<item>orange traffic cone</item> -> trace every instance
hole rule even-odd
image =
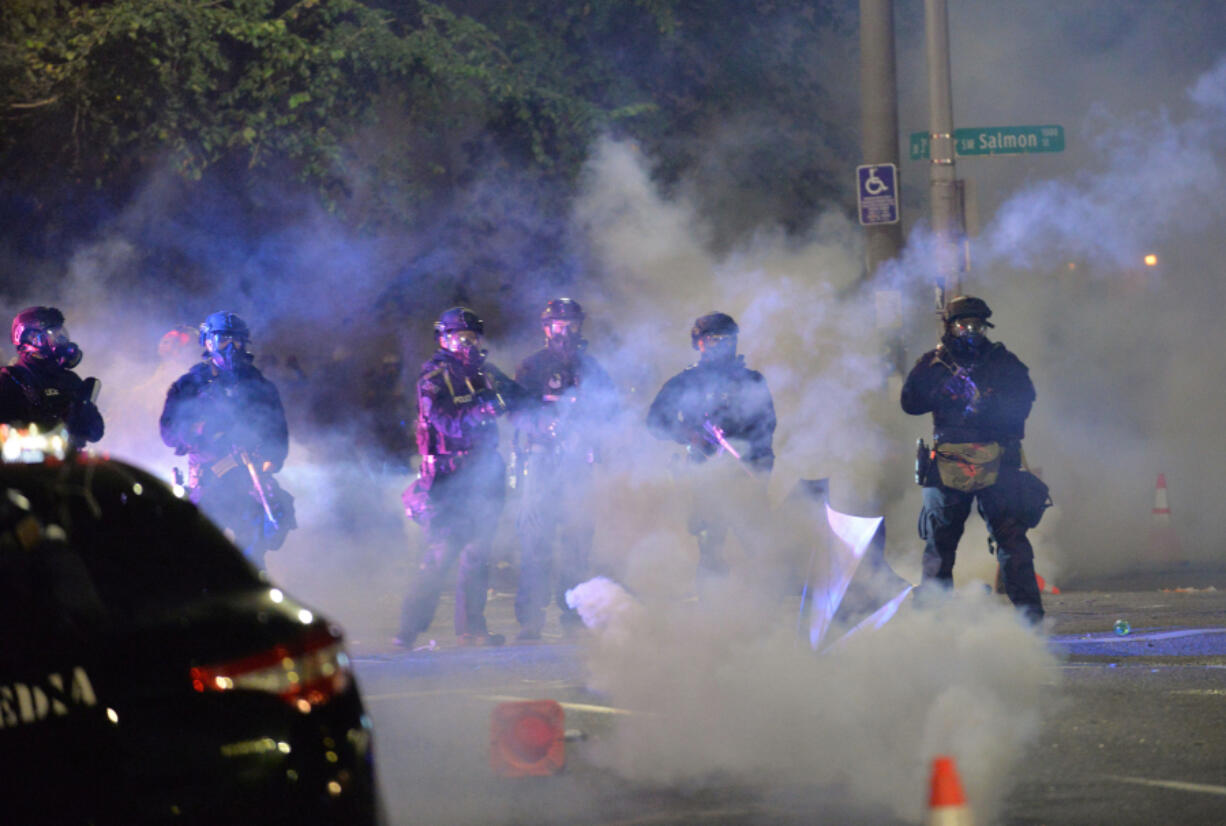
[[[953,757],[941,755],[934,758],[931,780],[931,789],[926,826],[974,826]]]
[[[1038,589],[1041,593],[1061,594],[1061,590],[1058,587],[1048,582],[1040,575],[1036,572],[1035,576]],[[1006,590],[1003,583],[1003,574],[1001,568],[998,562],[996,573],[994,590],[996,594],[1005,594]]]
[[[502,702],[493,709],[491,719],[491,766],[495,773],[507,777],[544,776],[556,774],[565,766],[565,748],[564,713],[560,704],[552,700]]]
[[[1160,472],[1157,477],[1151,534],[1151,555],[1157,560],[1164,562],[1175,562],[1181,557],[1181,549],[1172,523],[1165,474]]]

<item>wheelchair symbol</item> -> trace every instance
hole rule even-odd
[[[879,195],[888,190],[888,184],[877,176],[876,172],[878,167],[874,166],[869,168],[868,175],[863,184],[864,191],[867,195],[874,196]]]
[[[897,189],[897,169],[895,164],[864,164],[856,167],[858,185],[857,196],[861,225],[868,225],[898,222]]]

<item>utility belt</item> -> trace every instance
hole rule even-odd
[[[1015,441],[1001,443],[938,443],[930,450],[921,438],[917,443],[916,482],[923,486],[942,486],[965,492],[974,492],[1000,483],[1006,486],[1018,519],[1028,528],[1034,528],[1039,524],[1046,509],[1054,505],[1049,486],[1029,469],[1019,443]],[[1005,477],[1000,476],[1002,468],[1009,472]]]
[[[210,464],[200,462],[189,462],[188,475],[188,487],[195,488],[207,483],[214,479],[219,479],[240,466],[239,462],[230,454],[217,461]]]
[[[955,443],[938,442],[929,450],[921,438],[917,446],[916,471],[916,482],[923,486],[942,486],[965,492],[974,492],[996,484],[1006,450],[999,442],[977,442]]]
[[[446,453],[421,455],[420,465],[416,477],[402,493],[402,500],[407,516],[419,524],[428,525],[436,510],[432,497],[432,493],[436,482],[440,482],[440,475],[445,477],[458,471],[463,463],[463,459],[474,452],[467,450]]]
[[[998,442],[940,443],[934,447],[937,468],[942,485],[959,491],[972,492],[996,485],[998,479],[1004,450]]]

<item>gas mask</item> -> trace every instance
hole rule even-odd
[[[26,339],[27,350],[37,358],[46,359],[65,369],[72,369],[80,363],[83,357],[83,352],[77,344],[72,341],[66,327],[60,326],[41,330],[35,329],[30,331]]]
[[[240,365],[251,362],[252,358],[247,351],[248,339],[225,333],[217,332],[209,334],[206,340],[206,348],[209,359],[218,369],[224,372],[230,372]]]
[[[486,353],[481,348],[481,336],[473,330],[461,329],[444,332],[440,337],[440,344],[443,349],[449,352],[467,366],[477,366],[484,362]]]
[[[579,349],[583,341],[581,333],[582,321],[569,319],[552,319],[545,323],[544,329],[547,345],[550,349],[563,354],[572,354]]]
[[[986,331],[990,325],[984,318],[969,316],[956,319],[948,323],[945,339],[947,345],[955,356],[974,357],[982,353],[989,342]]]

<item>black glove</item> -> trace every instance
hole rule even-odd
[[[104,422],[98,409],[92,402],[85,401],[74,404],[65,419],[65,424],[70,434],[75,438],[83,442],[95,442],[101,439],[104,433]]]
[[[977,400],[979,393],[977,386],[969,374],[961,371],[952,374],[940,385],[940,392],[947,397],[964,404],[971,404]]]
[[[483,413],[491,417],[495,417],[503,414],[507,412],[507,406],[501,396],[492,389],[484,389],[477,392],[475,396],[475,402]]]
[[[100,380],[95,377],[88,377],[82,381],[81,385],[77,393],[77,402],[95,403],[101,386]]]

